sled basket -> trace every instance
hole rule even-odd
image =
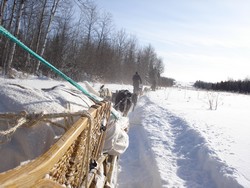
[[[78,118],[73,117],[76,120],[56,142],[44,153],[28,163],[9,170],[0,174],[0,187],[95,187],[95,176],[100,166],[103,165],[105,174],[107,178],[106,181],[107,182],[112,173],[112,165],[110,161],[114,161],[114,157],[102,153],[105,135],[105,127],[107,127],[110,115],[111,104],[107,102],[101,102],[94,105],[85,113],[80,114]],[[34,119],[31,123],[36,123]]]

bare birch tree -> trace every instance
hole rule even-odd
[[[8,30],[24,42],[24,43],[51,63],[78,81],[85,79],[100,78],[104,81],[130,83],[132,74],[137,70],[143,79],[149,79],[151,73],[156,70],[161,73],[164,68],[162,59],[157,56],[154,49],[151,45],[140,47],[135,36],[131,36],[122,29],[115,30],[113,26],[112,16],[108,13],[102,13],[95,3],[90,0],[8,0],[0,0],[0,23]],[[0,48],[0,66],[5,66],[4,70],[8,70],[12,67],[34,73],[42,72],[46,75],[56,76],[49,70],[43,66],[27,53],[15,48],[15,44],[6,38],[2,37]],[[18,62],[24,62],[23,64],[17,63],[16,58],[18,56]],[[32,60],[34,64],[31,64]]]
[[[107,13],[102,13],[98,21],[97,28],[98,26],[96,33],[97,33],[96,48],[96,52],[95,59],[96,63],[95,63],[97,71],[97,74],[100,74],[106,77],[110,75],[110,70],[112,70],[112,61],[111,56],[113,56],[109,53],[112,53],[109,45],[111,41],[110,42],[111,35],[112,29],[113,31],[112,19],[111,15]]]
[[[4,24],[3,23],[3,18],[6,5],[7,1],[8,0],[2,0],[0,6],[0,25]]]
[[[41,10],[38,22],[38,27],[37,29],[38,31],[36,39],[36,44],[35,51],[38,55],[39,51],[39,47],[40,45],[42,32],[44,19],[45,15],[46,8],[48,0],[43,0],[42,6],[42,10]],[[36,73],[36,66],[34,69],[34,73]],[[39,63],[37,60],[37,64]]]
[[[8,0],[2,0],[0,4],[0,25],[3,25],[3,19],[6,5],[7,1]],[[0,65],[2,64],[3,66],[4,57],[3,57],[4,55],[5,47],[3,47],[3,42],[2,44],[3,39],[2,41],[3,36],[1,34],[0,39],[1,44],[0,42],[0,48],[4,48],[3,49],[0,55],[1,55],[0,59],[1,63]]]
[[[57,9],[58,5],[60,1],[61,0],[53,0],[53,2],[50,12],[49,18],[45,32],[45,36],[42,47],[40,55],[43,56],[47,42],[48,38],[48,36],[52,22]],[[38,72],[40,66],[40,62],[38,61],[36,65],[35,72],[35,73],[39,73]],[[38,45],[36,49],[37,49],[38,52]]]
[[[4,41],[4,45],[2,53],[2,56],[1,61],[2,59],[3,73],[5,75],[7,73],[6,66],[8,62],[10,47],[9,49],[10,44],[9,40],[5,40],[7,39],[3,40]],[[12,3],[12,7],[10,11],[9,10],[10,14],[10,17],[8,17],[5,19],[9,21],[6,21],[5,25],[6,29],[10,31],[11,29],[12,24],[14,19],[14,15],[16,8],[17,0],[14,0]]]
[[[14,36],[17,36],[19,33],[20,26],[21,22],[21,18],[24,6],[25,0],[20,0],[19,2],[19,6],[17,14],[16,24],[15,27]],[[10,57],[8,61],[7,62],[6,70],[5,71],[8,76],[10,76],[9,74],[15,52],[16,47],[16,43],[13,43],[10,51]]]
[[[24,33],[24,39],[27,45],[31,48],[33,47],[35,39],[36,29],[37,24],[37,9],[40,9],[36,0],[30,0],[32,1],[27,1],[29,2],[25,5],[27,6],[25,10],[26,10],[24,18],[24,28],[25,26]],[[27,72],[32,72],[31,67],[31,56],[28,52],[27,54],[26,52],[25,63],[24,67]]]

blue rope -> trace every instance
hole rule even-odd
[[[5,36],[15,43],[19,45],[22,48],[33,56],[37,59],[42,63],[48,67],[54,72],[64,79],[65,80],[72,84],[75,87],[81,91],[87,96],[91,99],[95,101],[96,102],[100,102],[100,100],[94,95],[92,95],[86,90],[73,80],[55,67],[48,62],[43,58],[37,54],[29,48],[14,36],[10,33],[4,28],[1,25],[0,27],[0,34],[1,34]],[[111,110],[111,111],[113,115],[117,118],[118,116],[114,111],[113,107]]]

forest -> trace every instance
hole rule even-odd
[[[151,84],[155,78],[163,86],[172,85],[175,80],[158,76],[164,72],[164,66],[163,59],[158,56],[153,46],[150,44],[144,46],[140,45],[137,36],[127,33],[125,29],[120,29],[116,28],[111,14],[99,8],[94,1],[84,0],[0,0],[0,21],[1,25],[36,53],[45,59],[54,66],[76,81],[88,80],[115,83],[131,83],[133,75],[137,70],[146,84]],[[10,76],[11,68],[30,74],[43,75],[55,78],[57,76],[28,53],[12,42],[4,36],[0,36],[0,66],[3,75]]]
[[[206,82],[200,81],[196,81],[194,84],[195,87],[198,88],[210,90],[219,91],[223,91],[234,92],[248,94],[250,93],[250,80],[248,79],[244,79],[246,80],[233,80],[223,81],[215,83]]]

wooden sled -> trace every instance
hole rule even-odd
[[[110,114],[111,104],[107,102],[102,102],[91,107],[87,112],[82,114],[64,134],[60,138],[57,142],[50,147],[50,149],[40,156],[26,164],[7,171],[0,174],[0,187],[96,187],[95,177],[101,165],[103,165],[105,180],[105,185],[109,185],[112,177],[113,170],[113,166],[116,161],[117,156],[111,156],[102,153],[105,135],[105,129],[108,125]]]

